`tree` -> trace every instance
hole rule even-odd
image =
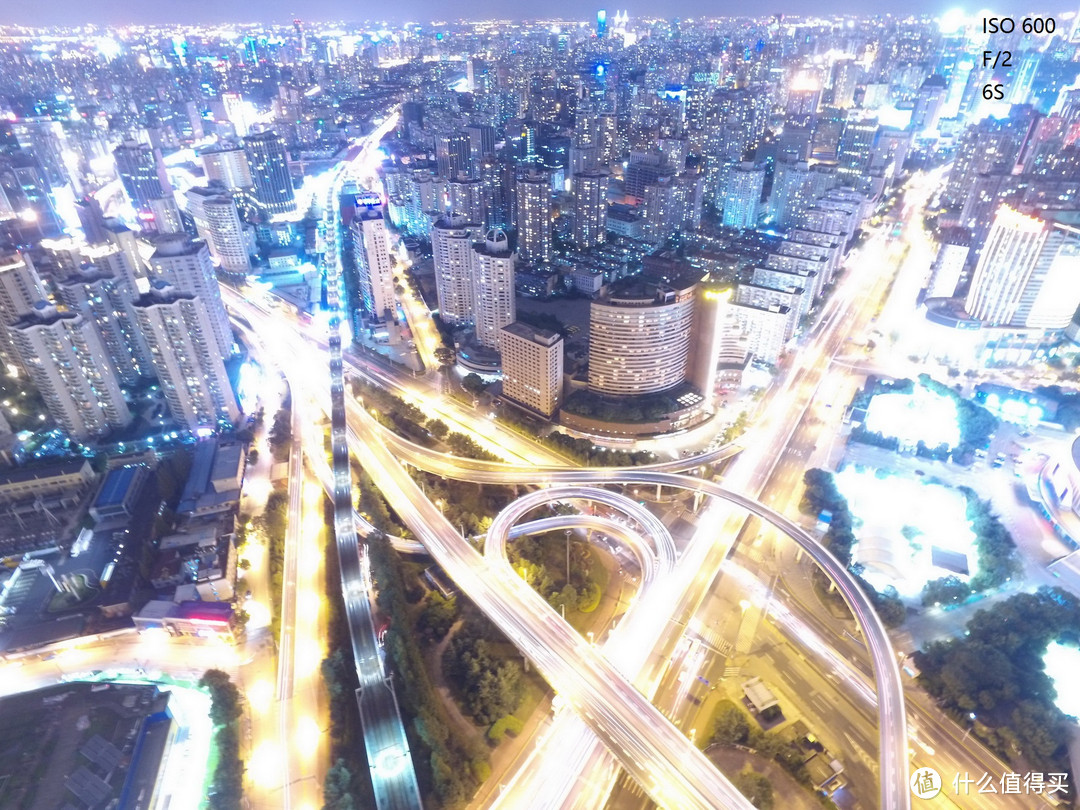
[[[730,701],[724,701],[718,706],[713,723],[713,742],[724,745],[746,744],[750,730],[749,723],[744,712]]]
[[[434,351],[435,360],[443,367],[452,366],[456,361],[456,353],[454,349],[444,346],[439,346]]]
[[[445,439],[449,432],[449,429],[445,422],[436,418],[432,418],[427,421],[426,426],[429,432],[437,439],[441,440]]]
[[[487,385],[479,375],[475,373],[471,373],[462,379],[462,387],[468,392],[477,397],[486,390]]]
[[[356,804],[351,792],[352,776],[344,760],[339,758],[328,770],[324,782],[324,810],[354,810]]]
[[[758,773],[747,767],[738,773],[731,781],[736,787],[758,810],[770,810],[774,807],[773,790],[770,781],[763,775]]]
[[[206,671],[200,680],[200,684],[210,692],[212,703],[210,714],[210,718],[215,725],[223,725],[231,722],[239,718],[241,714],[241,696],[238,688],[232,683],[229,674],[219,669],[211,669]]]
[[[432,591],[427,597],[422,610],[417,620],[417,629],[429,633],[435,638],[440,640],[445,637],[456,620],[458,614],[456,598],[452,597],[448,599],[436,591]]]

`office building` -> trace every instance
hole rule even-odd
[[[517,254],[521,261],[532,264],[540,264],[550,261],[552,248],[551,221],[551,181],[549,173],[531,170],[525,176],[518,178],[515,187],[517,223]]]
[[[200,156],[208,182],[212,184],[219,184],[231,191],[253,187],[253,183],[246,150],[238,146],[217,146],[200,152]]]
[[[995,218],[975,269],[965,304],[965,312],[985,325],[1048,330],[1064,330],[1080,304],[1080,230],[1073,216],[1048,212],[1042,216],[1028,215],[1003,205]]]
[[[51,416],[69,436],[80,441],[103,436],[111,430],[128,425],[131,417],[110,359],[92,322],[75,312],[59,312],[55,306],[40,300],[32,313],[18,320],[10,330],[17,354],[30,379],[38,390]]]
[[[472,236],[477,227],[465,218],[459,217],[443,217],[433,225],[431,235],[432,241],[433,259],[440,318],[446,323],[453,325],[472,323],[474,319],[474,293],[472,257]]]
[[[187,209],[193,220],[199,235],[207,244],[215,264],[228,273],[245,274],[251,271],[251,263],[248,248],[249,243],[233,197],[211,188],[193,187],[187,191]]]
[[[518,322],[503,326],[501,339],[502,375],[502,393],[504,397],[546,418],[550,418],[560,406],[562,400],[564,349],[562,336],[556,332]]]
[[[452,179],[462,175],[468,176],[470,169],[470,140],[467,134],[459,132],[439,136],[436,140],[436,161],[438,174],[443,178]]]
[[[608,176],[606,172],[588,172],[572,176],[572,189],[574,197],[572,242],[581,250],[587,250],[602,244],[606,241],[606,225]]]
[[[662,391],[675,387],[687,379],[692,344],[696,281],[677,280],[674,284],[654,283],[636,279],[627,279],[610,286],[608,291],[590,304],[590,329],[588,387],[594,392],[613,395],[638,395]]]
[[[285,141],[274,130],[250,135],[243,139],[250,175],[256,198],[271,214],[292,212],[296,209],[295,193],[289,169]]]
[[[393,267],[388,236],[383,218],[383,207],[376,197],[370,200],[358,202],[355,216],[351,228],[353,244],[353,254],[362,306],[369,318],[381,322],[395,320],[396,299],[394,290]]]
[[[139,330],[148,344],[154,368],[173,419],[191,431],[214,430],[235,424],[239,417],[239,410],[223,361],[223,354],[218,351],[213,335],[214,327],[208,312],[199,296],[181,290],[165,282],[157,281],[152,286],[150,292],[140,297],[134,305]]]
[[[149,210],[149,200],[164,197],[167,183],[163,184],[162,177],[154,150],[149,145],[128,141],[117,147],[113,152],[120,180],[132,204],[138,209]]]
[[[501,346],[502,328],[516,320],[515,284],[516,255],[511,251],[507,234],[500,229],[492,229],[487,232],[484,241],[473,244],[471,261],[474,290],[474,314],[476,339],[481,345],[499,351]]]
[[[206,243],[200,239],[193,240],[183,234],[160,237],[154,241],[155,250],[149,261],[151,280],[167,282],[180,291],[198,296],[206,308],[211,327],[209,334],[213,336],[218,352],[224,357],[230,357],[234,352],[234,343],[230,322],[224,306],[209,249]]]

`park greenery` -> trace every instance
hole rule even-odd
[[[395,394],[359,380],[352,380],[352,393],[361,400],[372,415],[382,426],[415,443],[428,448],[435,448],[441,444],[452,453],[462,457],[488,461],[501,461],[499,457],[485,450],[469,436],[449,430],[445,422],[435,417],[428,417],[417,407],[406,402]]]
[[[499,416],[501,421],[517,429],[541,445],[562,455],[570,460],[589,466],[631,466],[654,463],[658,458],[650,451],[630,451],[596,446],[589,439],[573,437],[559,430],[551,430],[547,424],[513,407],[503,407]]]
[[[764,731],[751,721],[746,712],[730,700],[721,700],[714,711],[710,744],[724,746],[740,746],[751,750],[766,758],[776,762],[802,785],[812,788],[810,775],[805,765],[808,757],[796,742],[784,740],[777,734]],[[755,806],[764,809],[772,806],[772,789],[767,779],[756,774],[757,779],[746,779],[746,786],[751,792],[741,791],[750,798],[752,794],[760,799],[760,804],[755,802]]]
[[[486,751],[472,746],[451,733],[452,726],[426,666],[420,640],[413,623],[413,606],[423,596],[413,577],[407,580],[404,564],[382,534],[369,535],[367,544],[372,576],[376,586],[378,611],[390,620],[384,638],[384,647],[397,677],[398,695],[417,765],[418,779],[433,792],[440,806],[456,806],[471,795],[489,769]]]
[[[355,692],[359,686],[347,622],[341,597],[329,599],[327,607],[327,658],[322,661],[321,670],[329,703],[329,754],[332,764],[324,780],[324,810],[353,810],[374,805],[374,799],[368,775],[369,767],[365,752],[363,733]],[[332,531],[324,531],[324,572],[326,593],[339,594],[341,590],[341,578],[336,539]],[[329,499],[324,499],[324,525],[332,526],[333,506]]]
[[[582,388],[572,393],[565,401],[563,409],[569,413],[606,422],[627,423],[646,423],[658,421],[670,414],[684,410],[675,397],[682,390],[630,397],[616,397],[606,396]]]
[[[856,541],[854,530],[854,519],[846,500],[837,487],[832,473],[814,467],[804,473],[805,489],[799,510],[817,517],[826,511],[831,515],[822,543],[856,578],[886,627],[896,627],[903,623],[906,616],[906,608],[893,588],[880,592],[861,577],[861,567],[852,565],[852,549]],[[819,569],[814,570],[815,585],[828,587],[828,577]]]
[[[1012,536],[996,515],[992,514],[990,502],[980,499],[973,489],[961,486],[960,491],[967,498],[966,515],[974,531],[978,562],[976,574],[966,583],[954,576],[947,576],[927,583],[922,596],[923,605],[943,605],[961,603],[975,594],[1000,586],[1019,573],[1020,565]]]
[[[464,622],[454,634],[444,651],[442,661],[443,670],[465,712],[478,724],[488,726],[517,710],[522,698],[524,688],[521,664],[515,659],[499,654],[499,646],[506,647],[509,643],[488,620],[477,613]]]
[[[966,626],[966,634],[955,639],[933,642],[915,655],[915,662],[920,671],[919,682],[955,720],[965,726],[1011,764],[1051,774],[1069,771],[1067,743],[1072,723],[1055,704],[1056,690],[1044,669],[1043,658],[1050,642],[1080,643],[1080,601],[1063,590],[1043,587],[1034,593],[1018,593],[988,609],[978,611]]]
[[[589,544],[571,535],[569,554],[569,579],[567,575],[566,544],[568,539],[562,530],[518,538],[508,546],[508,555],[512,566],[556,611],[591,613],[598,607],[607,581],[607,569],[595,559],[593,551]]]
[[[270,630],[273,639],[277,639],[279,630],[283,576],[285,539],[288,517],[288,496],[284,490],[275,489],[268,497],[263,513],[252,521],[255,528],[266,542],[268,570],[270,577],[271,613]]]
[[[268,435],[268,443],[272,451],[275,462],[282,462],[288,460],[292,442],[292,423],[291,408],[287,400],[276,413]]]
[[[244,764],[240,756],[239,722],[242,712],[242,700],[240,691],[226,672],[215,669],[206,670],[199,684],[209,692],[211,699],[210,718],[215,727],[215,739],[218,752],[218,760],[212,778],[213,787],[210,792],[209,803],[212,810],[239,810],[243,801],[243,786]]]
[[[975,450],[987,447],[1000,421],[984,407],[960,395],[956,390],[933,379],[926,374],[919,374],[918,384],[927,391],[952,400],[956,408],[960,442],[954,449],[943,444],[935,447],[930,447],[920,440],[916,447],[916,456],[943,461],[950,458],[959,463],[968,464],[973,460]],[[881,394],[910,394],[914,392],[916,383],[908,378],[894,380],[871,378],[856,395],[852,403],[853,408],[867,408],[874,396]],[[899,449],[899,441],[896,436],[886,435],[868,430],[864,425],[857,425],[850,433],[850,440],[891,450]]]

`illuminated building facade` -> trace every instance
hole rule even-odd
[[[562,400],[564,349],[562,336],[555,332],[514,321],[501,329],[502,385],[503,396],[545,417],[550,417],[558,408]]]

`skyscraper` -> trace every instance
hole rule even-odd
[[[1067,326],[1080,303],[1080,228],[1073,222],[1055,221],[1049,212],[1042,217],[1027,215],[1003,205],[996,216],[974,272],[965,304],[967,313],[989,326],[1059,330]]]
[[[156,157],[150,146],[129,141],[117,147],[113,153],[120,179],[129,198],[136,208],[148,209],[150,200],[162,197],[164,193]]]
[[[272,213],[284,213],[296,210],[295,193],[288,165],[285,141],[272,130],[260,133],[249,135],[243,139],[252,182],[254,186],[256,199]]]
[[[23,366],[42,397],[51,416],[69,436],[77,440],[99,437],[130,422],[131,417],[111,362],[92,323],[76,312],[59,312],[56,307],[41,300],[30,314],[18,320],[12,327],[12,337]]]
[[[200,237],[207,243],[213,259],[225,272],[245,274],[251,271],[251,264],[243,227],[234,200],[229,196],[211,188],[193,187],[187,191],[187,209],[193,220]]]
[[[507,235],[500,229],[493,229],[488,231],[484,240],[473,245],[471,261],[473,270],[475,331],[477,340],[481,345],[497,350],[501,347],[502,327],[516,321],[515,283],[515,254],[511,252]]]
[[[149,292],[133,303],[139,329],[149,347],[153,364],[173,419],[193,431],[231,426],[239,417],[239,408],[213,334],[214,326],[200,297],[188,292],[183,292],[166,282],[156,281]]]
[[[539,264],[551,261],[551,213],[550,208],[551,186],[550,176],[545,172],[531,170],[525,176],[518,179],[515,185],[517,208],[517,255],[524,263]]]
[[[468,175],[470,168],[470,138],[463,131],[450,134],[442,135],[436,139],[436,155],[437,169],[440,176],[452,180],[460,175]]]
[[[574,197],[573,222],[573,242],[579,248],[585,250],[603,244],[606,239],[606,220],[608,175],[604,172],[585,172],[574,176],[572,180],[572,189]]]
[[[393,272],[389,241],[384,222],[381,202],[374,198],[366,201],[358,201],[356,214],[352,224],[353,252],[362,306],[364,310],[370,317],[382,322],[394,319],[395,299]]]
[[[234,342],[228,316],[221,298],[220,290],[207,244],[201,240],[193,240],[183,234],[158,237],[154,244],[156,249],[150,260],[150,275],[153,281],[163,281],[174,286],[177,290],[198,296],[206,308],[211,327],[210,331],[219,353],[224,357],[230,357],[234,352]]]
[[[474,287],[472,273],[472,235],[477,226],[469,223],[465,217],[443,217],[432,226],[432,250],[440,317],[445,323],[457,325],[474,322]]]

